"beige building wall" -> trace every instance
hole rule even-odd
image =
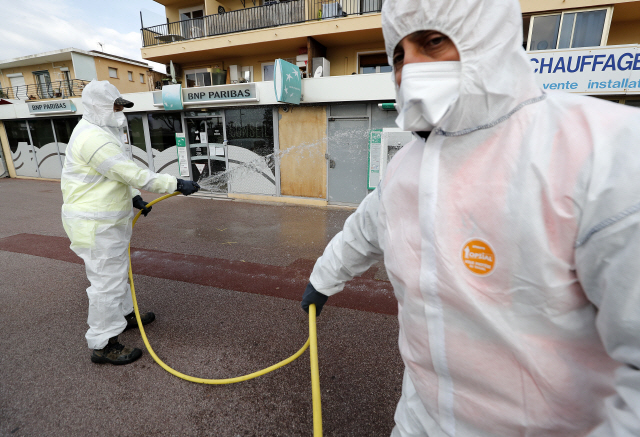
[[[254,81],[262,81],[262,64],[275,62],[275,60],[280,58],[295,63],[295,59],[298,54],[297,48],[291,50],[261,54],[257,56],[249,56],[221,59],[212,59],[211,61],[185,64],[181,65],[183,83],[186,88],[185,70],[205,68],[210,69],[217,67],[228,70],[230,65],[238,65],[238,70],[240,73],[242,67],[252,66],[254,74]],[[330,63],[330,68],[331,76],[350,75],[353,73],[359,74],[358,63],[359,54],[372,53],[385,53],[384,46],[379,43],[367,43],[354,45],[334,47],[327,48],[327,58]]]
[[[11,87],[10,79],[6,75],[22,73],[26,85],[31,85],[36,84],[36,80],[33,74],[34,71],[48,71],[52,82],[55,82],[65,80],[64,73],[59,69],[65,67],[69,69],[69,73],[70,79],[75,79],[75,74],[72,62],[70,58],[68,61],[63,61],[52,63],[37,64],[20,67],[2,69],[0,73],[0,87]]]
[[[280,183],[282,195],[327,199],[327,166],[325,156],[327,149],[326,131],[327,125],[326,107],[322,106],[292,106],[286,112],[283,108],[279,108],[279,144],[281,156],[280,163]]]
[[[253,66],[254,82],[262,81],[262,63],[274,63],[276,59],[280,58],[289,60],[291,62],[295,63],[295,57],[298,55],[296,50],[286,51],[262,54],[258,56],[254,56],[238,57],[222,59],[213,59],[206,62],[191,63],[181,65],[183,85],[186,87],[186,81],[185,70],[208,68],[210,71],[217,67],[227,70],[227,83],[229,83],[229,65],[238,65],[238,71],[240,75],[241,67]]]
[[[607,45],[638,44],[640,44],[640,21],[625,21],[623,22],[612,22],[607,42]]]
[[[120,93],[131,93],[148,91],[147,76],[148,68],[134,65],[124,62],[95,56],[94,59],[96,67],[97,80],[107,80],[119,89]],[[109,67],[117,69],[118,78],[111,78],[109,75]],[[132,80],[129,81],[128,72],[132,72]],[[141,74],[144,80],[139,79]]]
[[[331,76],[350,75],[354,73],[359,74],[358,61],[359,54],[385,53],[384,43],[367,43],[347,46],[331,47],[327,49],[327,58],[330,63],[330,68]]]

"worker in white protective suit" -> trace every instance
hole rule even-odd
[[[345,282],[367,270],[376,261],[383,260],[398,300],[399,346],[405,366],[402,394],[396,412],[393,436],[526,437],[640,437],[640,237],[640,110],[604,101],[561,92],[545,94],[536,84],[532,68],[522,46],[522,15],[517,0],[387,0],[382,8],[382,24],[388,58],[394,67],[399,127],[417,133],[416,138],[395,155],[379,187],[365,199],[316,262],[303,298],[303,308],[314,302],[321,309],[328,297],[343,290]]]
[[[122,98],[116,87],[106,81],[92,81],[83,89],[82,98],[84,113],[82,119],[75,128],[68,143],[61,180],[63,198],[62,221],[73,251],[84,260],[87,276],[91,284],[87,291],[89,302],[87,341],[92,353],[91,360],[97,363],[128,364],[143,355],[140,349],[122,346],[116,337],[126,329],[137,327],[128,277],[128,246],[132,231],[133,207],[140,208],[145,216],[151,209],[142,199],[139,189],[160,193],[171,193],[177,190],[186,196],[199,190],[198,183],[179,179],[167,174],[158,174],[139,167],[124,153],[123,130],[127,122],[122,109],[132,107],[133,103]],[[146,324],[155,320],[155,315],[150,312],[140,316],[142,323]]]

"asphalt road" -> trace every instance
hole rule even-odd
[[[224,386],[194,384],[172,376],[153,361],[136,329],[120,335],[122,343],[144,349],[143,358],[128,366],[93,365],[85,340],[88,284],[82,262],[68,248],[69,243],[60,221],[61,195],[58,182],[0,178],[0,436],[312,436],[311,388],[308,351],[290,365],[250,381]],[[135,284],[141,311],[154,310],[158,319],[145,330],[157,356],[179,372],[205,378],[227,378],[250,373],[280,361],[296,352],[308,338],[308,320],[298,303],[314,262],[351,212],[346,210],[265,204],[178,196],[157,204],[147,218],[142,217],[135,227],[131,244]],[[388,436],[393,426],[393,416],[400,393],[403,366],[397,348],[397,306],[383,268],[378,264],[329,301],[318,321],[319,353],[324,435],[331,436]],[[144,192],[147,201],[157,196]]]

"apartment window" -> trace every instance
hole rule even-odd
[[[111,78],[118,78],[117,69],[115,68],[109,67],[108,69],[110,79]]]
[[[144,74],[139,74],[140,79],[140,83],[145,83],[144,76]]]
[[[190,8],[180,9],[179,10],[180,19],[183,20],[203,18],[204,14],[204,5],[194,7]]]
[[[392,71],[392,67],[388,63],[386,53],[382,52],[382,53],[359,54],[359,72],[360,74],[383,73]]]
[[[275,63],[273,62],[269,62],[271,63],[262,63],[262,80],[265,81],[273,81],[274,79],[274,67]]]
[[[206,69],[185,70],[186,84],[187,87],[211,86],[211,75],[209,71],[205,68]]]
[[[558,49],[601,46],[606,42],[611,15],[611,8],[604,8],[575,11],[568,11],[554,14],[542,15],[530,17],[527,51]]]
[[[129,81],[133,81],[133,72],[129,71],[128,72],[128,77]]]

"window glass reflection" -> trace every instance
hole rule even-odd
[[[143,114],[131,114],[127,113],[126,116],[128,124],[129,138],[131,145],[136,147],[142,150],[142,151],[146,151],[146,144],[144,136],[143,119],[142,120]]]
[[[6,131],[9,142],[10,149],[12,153],[16,153],[18,148],[18,144],[22,142],[29,144],[30,143],[27,129],[27,125],[25,121],[4,121]]]
[[[560,14],[553,15],[534,17],[532,34],[531,36],[530,51],[553,49],[556,48],[557,39],[561,16]]]
[[[171,147],[176,147],[175,133],[182,133],[182,127],[180,113],[149,113],[148,116],[151,144],[153,148],[159,151],[163,151]]]

